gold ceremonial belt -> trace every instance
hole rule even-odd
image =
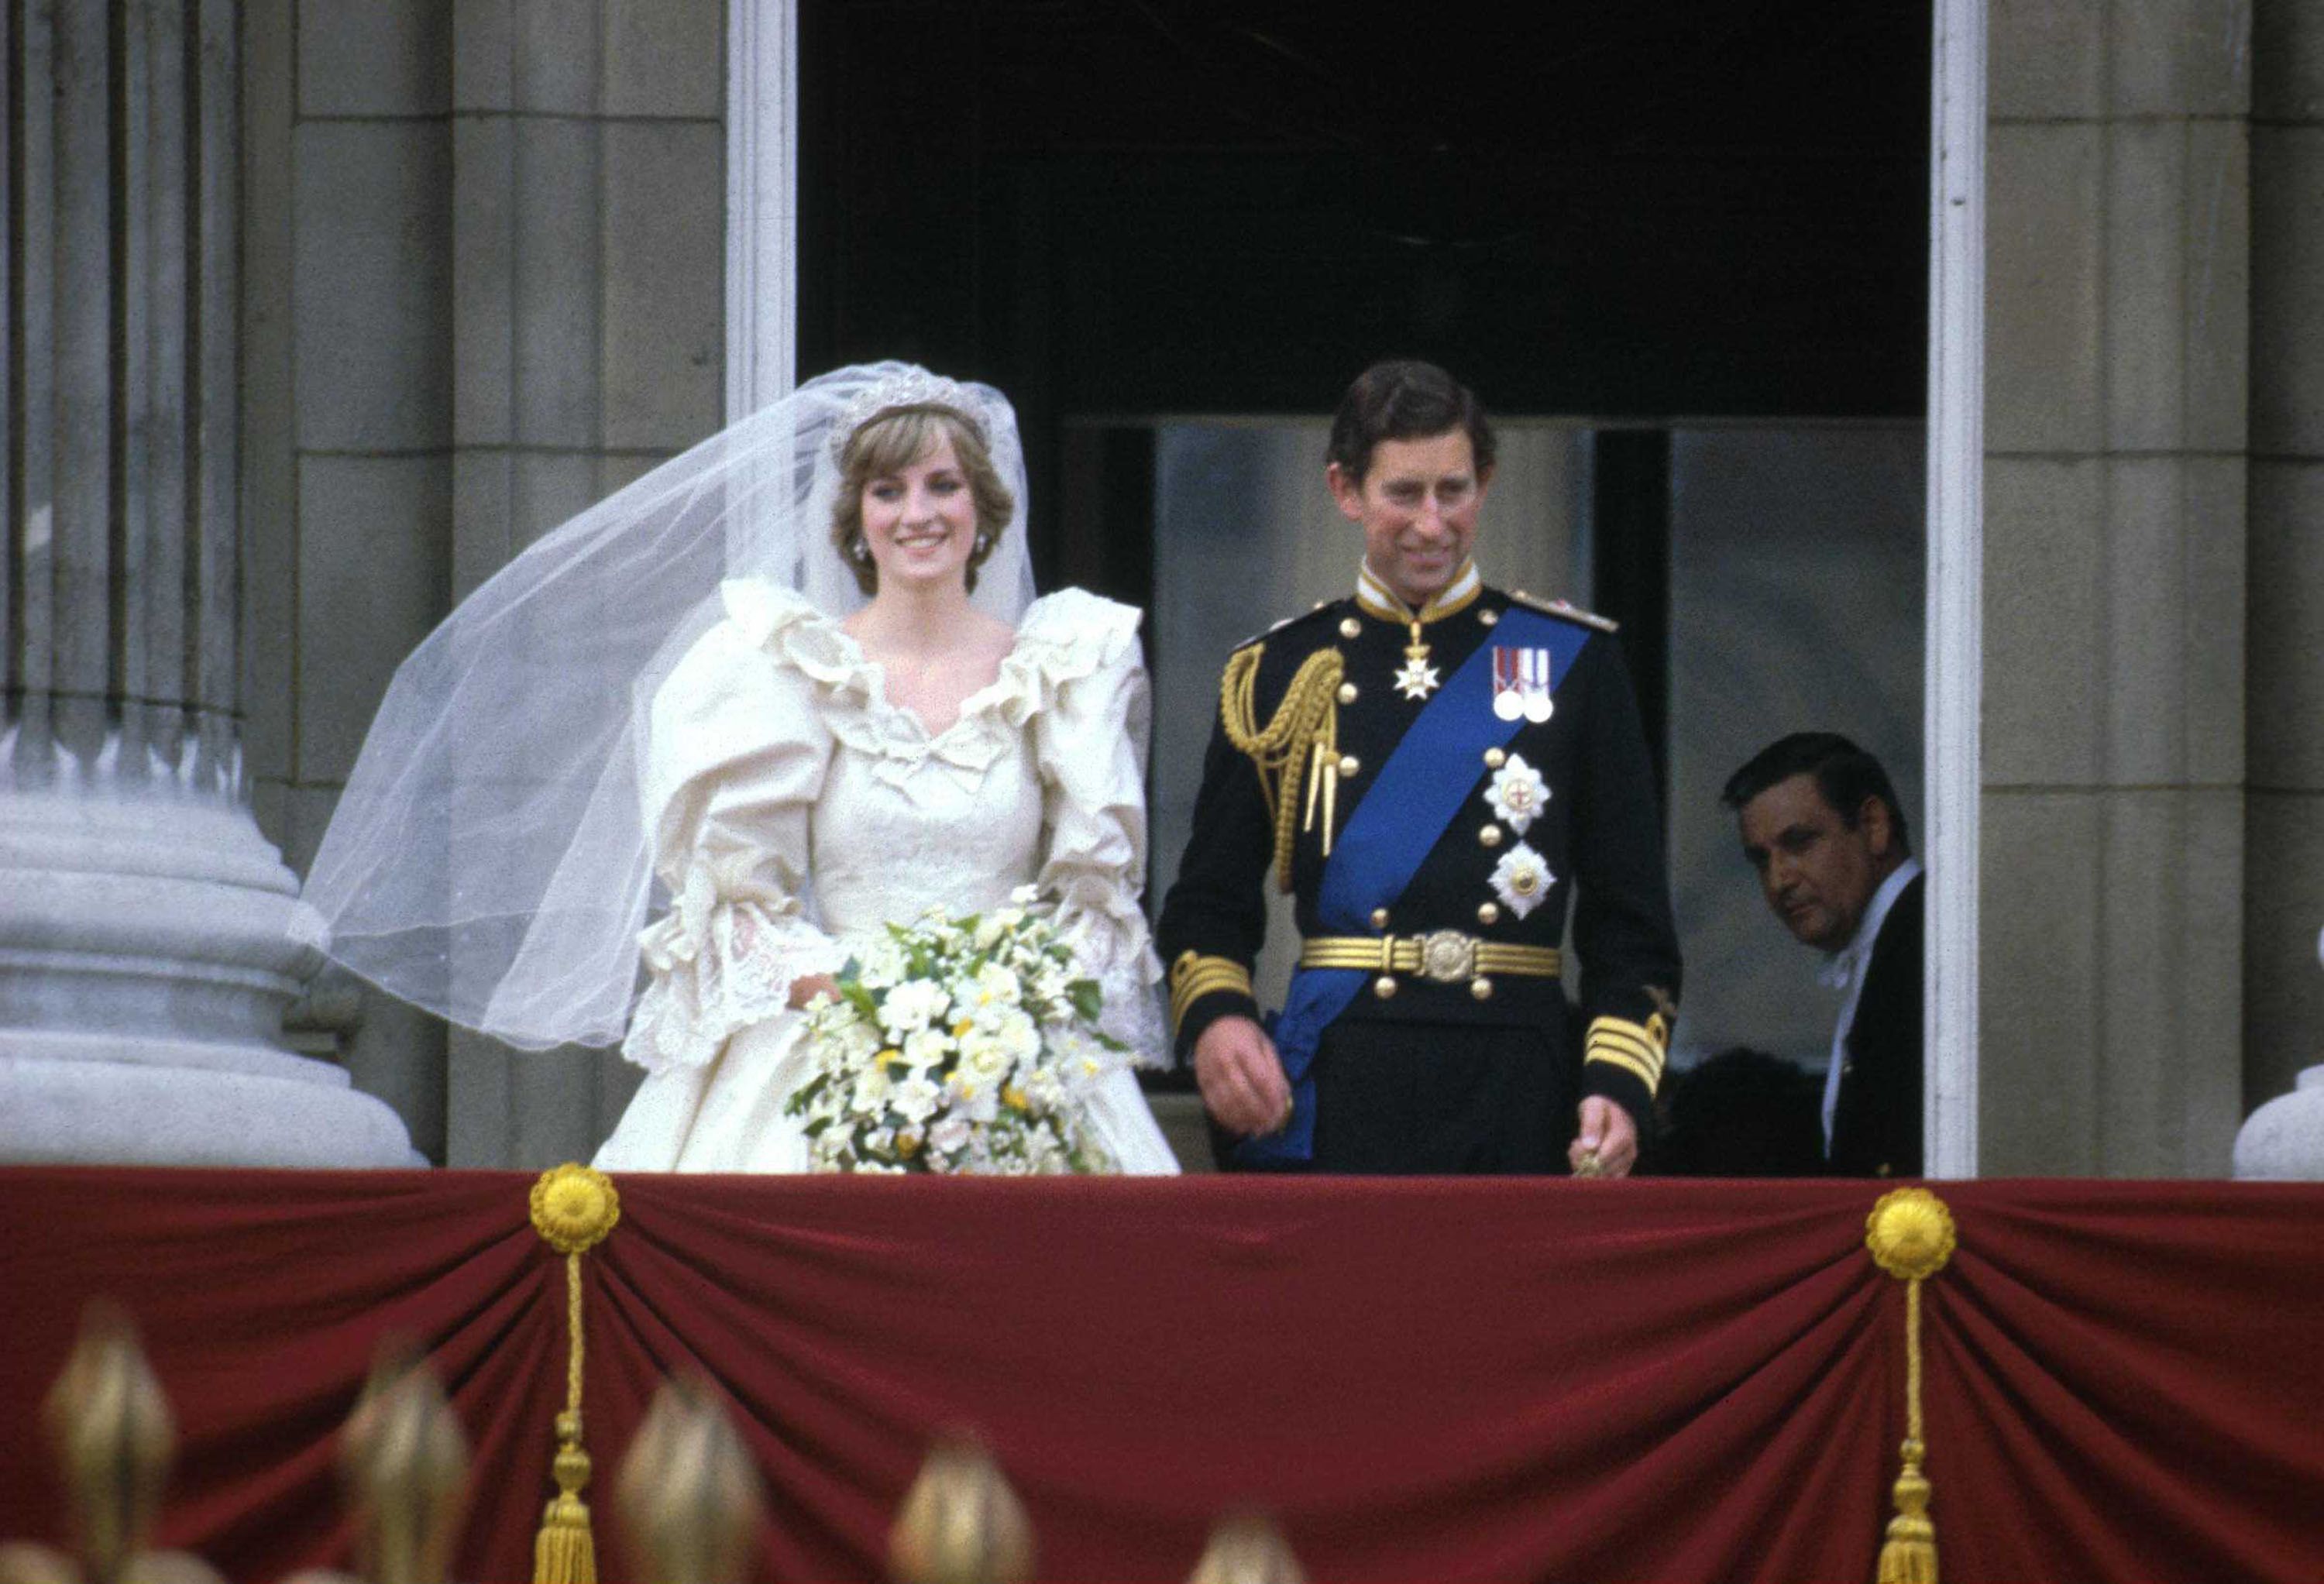
[[[1308,937],[1303,944],[1299,962],[1302,968],[1363,970],[1368,972],[1416,973],[1440,983],[1464,983],[1492,975],[1556,978],[1562,972],[1562,955],[1558,949],[1489,942],[1451,929],[1415,936],[1348,937]]]

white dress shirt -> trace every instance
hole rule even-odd
[[[1858,1009],[1864,981],[1879,932],[1897,897],[1923,870],[1917,859],[1908,858],[1878,886],[1849,944],[1830,957],[1819,978],[1832,989],[1845,987],[1846,994],[1834,1031],[1821,1107],[1821,1119],[1827,1158],[1831,1153],[1838,1096],[1847,1059],[1846,1040]]]

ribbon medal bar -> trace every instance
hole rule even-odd
[[[1552,658],[1547,649],[1496,646],[1493,650],[1493,710],[1499,719],[1511,723],[1522,718],[1536,725],[1547,722],[1554,711],[1552,697]]]

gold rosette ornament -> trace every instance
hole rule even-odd
[[[610,1234],[619,1219],[619,1196],[608,1175],[571,1162],[542,1174],[530,1192],[530,1224],[546,1243],[567,1257],[568,1351],[567,1406],[556,1418],[557,1448],[551,1471],[559,1493],[548,1503],[536,1541],[534,1584],[595,1584],[596,1571],[589,1512],[580,1495],[590,1477],[591,1461],[583,1445],[582,1395],[584,1346],[582,1256]]]
[[[1923,1473],[1923,1357],[1921,1332],[1921,1284],[1944,1268],[1957,1245],[1955,1224],[1949,1208],[1929,1190],[1915,1187],[1895,1190],[1880,1197],[1867,1219],[1867,1247],[1877,1266],[1907,1285],[1907,1436],[1901,1449],[1902,1467],[1894,1492],[1897,1513],[1890,1522],[1878,1561],[1877,1584],[1939,1584],[1934,1526],[1928,1511],[1933,1487]]]

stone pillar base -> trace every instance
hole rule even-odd
[[[35,791],[0,790],[0,1161],[209,1165],[395,1167],[423,1165],[395,1112],[353,1088],[344,1069],[287,1050],[281,1037],[281,1013],[322,962],[309,931],[300,930],[296,879],[237,804],[158,781],[134,789],[88,785]]]

